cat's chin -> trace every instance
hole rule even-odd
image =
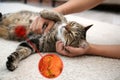
[[[65,46],[66,41],[65,41],[63,33],[65,29],[66,28],[64,28],[66,24],[64,22],[63,24],[58,26],[57,31],[58,29],[58,33],[57,36],[58,40],[61,40],[64,44]]]

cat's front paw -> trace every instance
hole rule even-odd
[[[40,16],[43,18],[51,20],[57,22],[65,22],[66,24],[67,20],[66,19],[62,14],[52,10],[43,10],[40,12]]]
[[[16,55],[10,55],[7,59],[9,60],[6,62],[6,66],[8,70],[13,71],[18,67],[18,61],[15,56]]]

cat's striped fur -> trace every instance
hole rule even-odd
[[[76,22],[72,21],[71,22],[67,22],[67,21],[63,15],[59,13],[52,11],[46,10],[44,10],[39,13],[36,13],[28,11],[23,11],[16,13],[7,14],[2,16],[0,20],[1,20],[0,25],[0,37],[2,37],[11,40],[25,40],[20,43],[15,51],[9,56],[8,57],[8,62],[7,60],[6,65],[8,69],[8,70],[12,71],[16,69],[18,67],[18,63],[23,59],[30,55],[39,51],[42,52],[56,52],[56,50],[55,45],[56,41],[61,40],[63,41],[64,45],[69,45],[75,47],[81,47],[85,48],[87,46],[86,37],[86,31],[92,26],[85,27]],[[24,25],[27,31],[29,27],[29,26],[36,16],[40,16],[39,15],[44,18],[49,19],[55,21],[55,24],[51,30],[46,34],[35,34],[32,32],[29,33],[28,31],[27,35],[28,39],[26,40],[23,38],[17,38],[17,37],[14,33],[14,28],[18,25]],[[1,32],[2,31],[4,32]]]

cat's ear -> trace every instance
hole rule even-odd
[[[92,24],[90,25],[89,25],[84,28],[85,30],[84,34],[83,34],[86,40],[86,33],[89,28],[93,26],[93,24]]]
[[[92,24],[85,27],[85,31],[86,33],[88,29],[94,25]]]

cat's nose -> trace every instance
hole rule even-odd
[[[70,29],[67,27],[65,27],[66,31],[69,31],[67,32],[71,33]]]

